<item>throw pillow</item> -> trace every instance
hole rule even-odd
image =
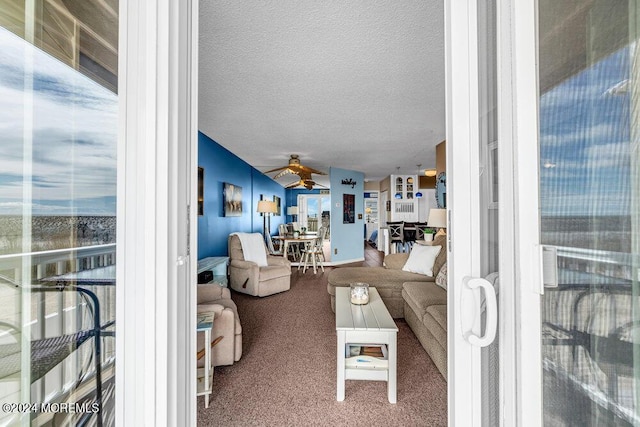
[[[429,276],[433,276],[433,266],[436,258],[443,246],[430,246],[414,245],[409,257],[402,270],[405,271],[421,274]]]
[[[445,262],[441,268],[435,280],[436,285],[437,285],[441,287],[446,290],[447,290],[447,265]]]

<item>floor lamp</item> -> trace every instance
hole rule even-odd
[[[277,212],[277,204],[273,201],[262,200],[258,202],[257,208],[257,212],[263,214],[263,234],[266,241],[268,235],[270,235],[270,215]]]

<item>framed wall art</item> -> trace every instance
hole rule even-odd
[[[225,182],[223,185],[223,194],[224,216],[227,217],[235,217],[242,216],[243,211],[242,198],[242,187],[237,186],[233,184],[227,183]]]
[[[282,212],[281,207],[281,198],[277,196],[273,195],[273,200],[276,204],[277,212],[273,215],[277,216],[281,216]]]
[[[204,216],[204,170],[202,167],[198,167],[198,216]]]
[[[355,223],[355,194],[343,194],[343,224],[351,223]]]

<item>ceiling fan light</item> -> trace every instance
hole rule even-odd
[[[433,177],[436,176],[437,172],[437,170],[435,169],[425,169],[425,176],[429,177]]]

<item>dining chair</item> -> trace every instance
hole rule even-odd
[[[404,222],[403,224],[404,244],[404,248],[410,250],[417,238],[417,234],[416,223],[412,222]]]
[[[404,233],[404,222],[387,222],[387,225],[389,233],[389,240],[392,247],[395,243],[395,251],[396,253],[400,251],[400,249],[404,249],[405,238]]]
[[[424,240],[424,229],[428,227],[427,223],[417,222],[416,224],[415,222],[416,232],[416,240]]]
[[[327,231],[326,227],[320,227],[318,230],[316,239],[312,242],[308,244],[302,252],[302,262],[298,265],[298,269],[303,265],[303,275],[310,264],[313,266],[314,274],[317,274],[317,268],[319,265],[324,273],[324,266],[323,264],[325,260],[323,245]]]
[[[281,247],[275,248],[271,235],[267,233],[267,248],[268,250],[270,255],[278,256],[282,256],[284,255]]]

